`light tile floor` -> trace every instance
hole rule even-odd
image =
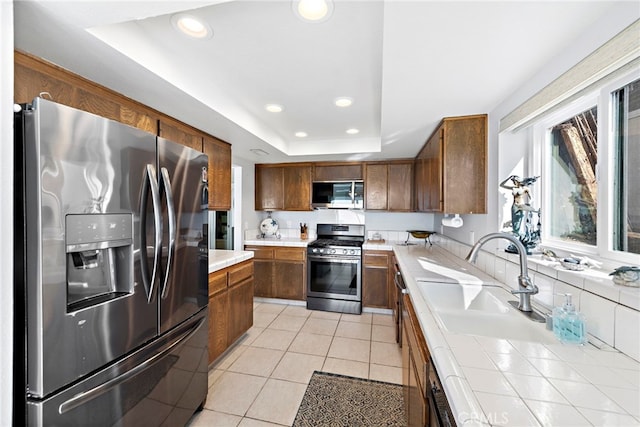
[[[315,370],[402,384],[401,352],[395,341],[395,331],[391,315],[366,313],[353,315],[308,310],[303,306],[254,302],[254,325],[209,371],[209,390],[205,408],[190,420],[189,426],[291,426],[312,374]]]

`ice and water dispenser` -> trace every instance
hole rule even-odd
[[[74,214],[66,216],[66,243],[67,303],[67,312],[74,311],[110,300],[133,292],[133,227],[131,214]]]

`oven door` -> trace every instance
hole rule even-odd
[[[358,301],[361,301],[361,257],[344,257],[320,256],[308,255],[308,264],[307,295],[313,297]]]

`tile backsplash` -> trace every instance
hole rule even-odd
[[[587,321],[587,332],[595,338],[592,342],[600,341],[626,354],[636,360],[640,361],[640,288],[615,285],[608,275],[609,271],[594,269],[582,271],[570,271],[558,266],[553,266],[536,256],[528,256],[529,274],[540,292],[532,297],[539,307],[549,311],[555,306],[562,304],[564,293],[571,293],[577,309],[585,314]],[[491,250],[488,244],[480,253],[476,266],[489,275],[514,289],[518,287],[519,263],[518,255],[506,253],[501,249]],[[440,246],[463,260],[472,247],[439,234],[437,239]]]

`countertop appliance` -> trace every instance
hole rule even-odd
[[[317,240],[308,244],[307,249],[307,308],[311,309],[356,314],[361,314],[362,308],[362,245],[364,241],[365,232],[364,225],[317,224]]]
[[[312,182],[312,208],[318,208],[347,209],[363,209],[364,205],[364,185],[363,181],[342,181],[338,182]]]
[[[202,173],[207,164],[206,155],[135,128],[37,97],[15,115],[15,283],[15,298],[14,425],[164,425],[184,425],[206,399],[208,350],[207,281],[198,267],[206,262],[207,252],[200,253],[197,236],[206,220]]]

